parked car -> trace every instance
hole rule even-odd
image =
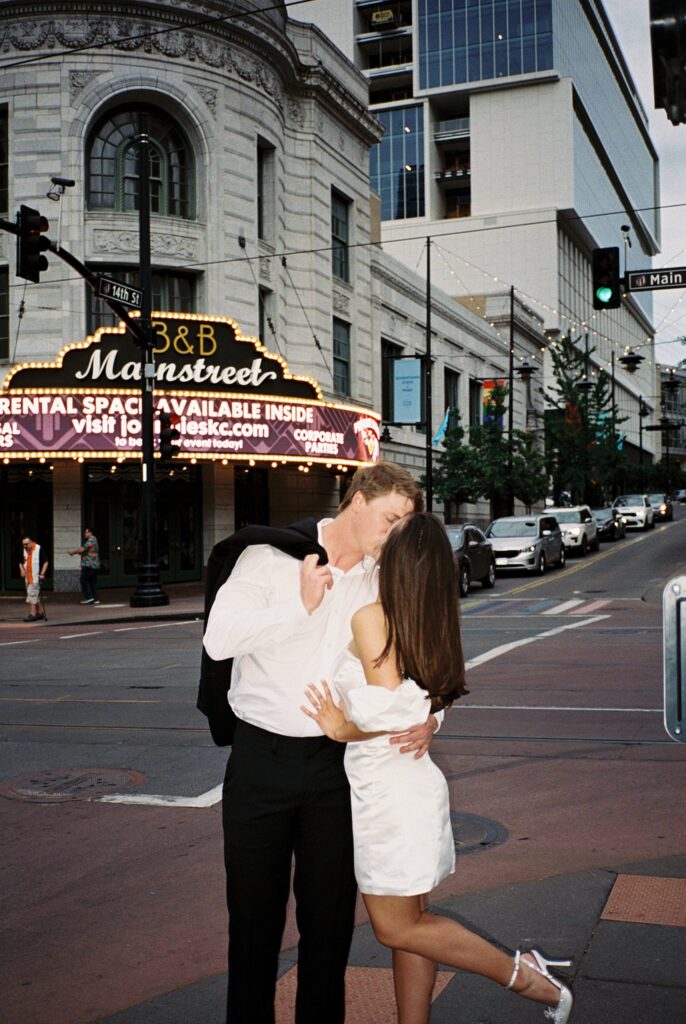
[[[646,494],[629,494],[618,496],[613,503],[613,506],[619,509],[627,528],[635,528],[647,530],[654,526],[654,510]]]
[[[588,505],[579,505],[568,508],[552,508],[547,510],[550,514],[554,515],[558,522],[563,535],[564,542],[568,553],[577,552],[584,558],[589,550],[597,551],[599,546],[596,522]]]
[[[503,517],[493,521],[486,532],[486,536],[493,546],[496,569],[522,569],[543,574],[548,566],[556,564],[563,568],[566,560],[565,547],[561,530],[555,517],[547,514],[539,515]]]
[[[672,502],[669,496],[663,493],[655,493],[647,495],[654,512],[655,521],[671,521],[674,519]]]
[[[495,583],[496,574],[495,567],[495,558],[492,546],[480,529],[471,524],[445,526],[453,551],[453,555],[458,574],[460,596],[467,597],[472,581],[480,582],[483,588],[492,588]]]
[[[612,506],[613,507],[600,508],[591,510],[593,516],[596,521],[599,540],[610,540],[615,541],[626,536],[626,529],[624,521],[619,509]]]
[[[681,503],[686,503],[686,489],[680,489],[676,491],[674,497],[674,501]]]

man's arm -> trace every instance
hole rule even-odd
[[[308,618],[308,613],[301,599],[275,593],[272,579],[275,556],[275,550],[265,545],[255,545],[245,550],[238,560],[229,578],[219,589],[210,612],[203,642],[205,649],[210,657],[217,661],[257,652],[262,649],[271,648],[293,635]]]

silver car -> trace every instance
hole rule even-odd
[[[521,569],[543,575],[549,565],[558,565],[561,569],[565,564],[565,547],[562,534],[556,517],[545,514],[538,515],[504,517],[493,521],[488,528],[486,535],[494,550],[496,570]]]

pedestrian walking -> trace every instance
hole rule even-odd
[[[97,572],[100,567],[99,548],[97,539],[89,527],[85,527],[83,545],[69,551],[70,556],[80,555],[80,582],[82,594],[81,605],[89,604],[100,605],[96,581]]]
[[[248,528],[252,543],[243,551],[209,611],[204,647],[212,662],[234,658],[228,699],[237,720],[224,788],[223,813],[229,918],[228,1018],[232,1024],[274,1024],[274,1004],[279,951],[285,923],[293,856],[295,860],[294,890],[299,937],[295,1024],[343,1024],[345,1016],[344,978],[353,930],[356,895],[349,786],[343,767],[344,746],[331,740],[299,710],[305,683],[329,676],[351,638],[352,613],[376,599],[378,583],[375,559],[391,528],[423,504],[420,490],[408,471],[384,462],[357,470],[335,518],[311,523],[311,540],[319,554],[298,555],[277,546],[276,534],[304,535],[302,522],[289,530],[273,530],[272,547],[269,528]],[[409,728],[393,739],[408,756],[424,754],[438,722],[425,714],[418,728]]]
[[[455,852],[446,779],[428,754],[419,760],[401,758],[388,741],[388,735],[447,707],[466,692],[458,610],[458,592],[450,545],[442,522],[424,511],[405,519],[390,532],[379,557],[379,599],[359,609],[352,618],[352,642],[342,656],[332,685],[343,705],[338,707],[327,682],[306,688],[309,704],[300,708],[330,738],[345,748],[344,765],[351,787],[355,873],[377,940],[394,950],[394,977],[399,1019],[404,1024],[427,1024],[438,962],[484,976],[525,998],[546,1005],[545,1016],[556,1024],[566,1024],[573,1004],[569,989],[548,972],[551,966],[570,966],[570,961],[549,961],[534,949],[509,955],[452,919],[426,912],[426,899],[431,890],[455,868]],[[396,960],[398,952],[414,956],[414,962]]]
[[[49,562],[44,557],[41,547],[27,535],[22,539],[23,557],[19,565],[20,576],[24,579],[26,590],[26,601],[30,607],[29,615],[24,618],[24,622],[33,622],[45,620],[45,614],[41,607],[40,587],[47,573]]]

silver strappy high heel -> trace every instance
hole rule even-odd
[[[572,960],[548,960],[538,951],[533,949],[527,952],[527,955],[532,957],[535,962],[531,963],[527,960],[523,961],[528,966],[550,981],[560,992],[559,1003],[554,1007],[547,1006],[544,1016],[555,1024],[567,1024],[573,1005],[573,997],[571,991],[561,982],[549,972],[548,967],[568,967],[572,965]],[[520,970],[522,959],[522,953],[518,949],[514,958],[514,969],[510,981],[505,988],[512,989]]]

